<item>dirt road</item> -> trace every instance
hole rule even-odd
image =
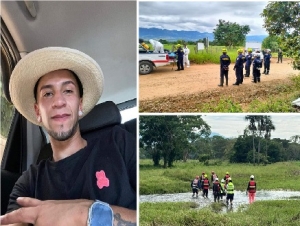
[[[152,100],[160,97],[177,96],[179,95],[194,94],[205,91],[217,89],[217,93],[228,92],[236,92],[237,89],[244,89],[248,86],[255,88],[256,84],[251,83],[252,78],[245,78],[243,84],[238,87],[232,86],[235,81],[235,72],[233,69],[234,64],[231,64],[229,74],[229,87],[217,87],[220,81],[219,74],[220,72],[219,65],[215,64],[198,65],[194,64],[182,71],[174,71],[177,69],[176,64],[172,71],[172,65],[156,68],[150,75],[139,75],[139,101]],[[283,63],[276,63],[278,59],[271,59],[270,74],[261,76],[261,84],[275,80],[283,80],[292,74],[296,74],[297,71],[293,70],[290,64],[292,60],[284,59]]]

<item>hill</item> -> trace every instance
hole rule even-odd
[[[214,34],[212,33],[193,31],[182,31],[172,30],[153,28],[139,28],[139,38],[146,39],[144,40],[155,39],[164,39],[168,41],[184,40],[187,41],[196,41],[207,37],[210,41],[214,40]],[[262,42],[264,38],[268,37],[265,35],[248,35],[250,36],[246,36],[246,41],[249,42]]]

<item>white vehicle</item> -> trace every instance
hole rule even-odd
[[[148,74],[152,72],[154,67],[158,67],[168,65],[170,64],[170,61],[168,53],[154,53],[151,51],[146,50],[140,43],[139,46],[139,74],[143,75]]]

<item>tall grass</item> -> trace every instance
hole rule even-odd
[[[211,174],[211,170],[215,171],[219,178],[223,178],[227,171],[230,173],[236,190],[246,190],[250,175],[254,175],[259,189],[274,190],[279,189],[288,190],[286,189],[300,191],[300,184],[298,180],[300,176],[300,162],[280,162],[263,166],[263,165],[241,164],[231,164],[226,161],[213,165],[213,164],[206,166],[195,160],[190,160],[186,163],[182,162],[175,162],[174,167],[166,169],[154,167],[152,160],[140,160],[140,169],[139,173],[140,177],[140,194],[155,194],[190,192],[190,185],[191,181],[196,175],[200,175],[204,171],[209,177]]]
[[[244,226],[258,226],[262,225],[285,226],[292,226],[299,225],[300,219],[300,214],[299,210],[300,202],[299,200],[280,200],[276,201],[256,201],[245,210],[236,212],[229,212],[226,214],[220,214],[216,213],[209,208],[197,210],[194,209],[189,202],[167,203],[140,203],[140,218],[139,225],[144,226],[151,226],[149,225],[161,226],[178,225],[187,226],[191,225],[196,226],[213,226],[217,225]]]
[[[202,64],[211,63],[219,64],[220,62],[220,57],[222,54],[222,49],[226,47],[222,46],[208,46],[210,47],[206,50],[200,50],[197,52],[195,52],[195,45],[188,45],[188,47],[190,50],[189,58],[190,62],[198,64]],[[231,62],[234,63],[236,58],[237,58],[238,54],[237,53],[237,49],[240,47],[236,47],[236,48],[227,49],[228,52],[227,53],[230,57],[231,58]],[[164,45],[164,48],[170,50],[171,52],[172,48],[172,45],[170,44],[168,45]]]

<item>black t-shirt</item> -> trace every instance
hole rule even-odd
[[[87,146],[74,154],[62,160],[55,162],[49,159],[41,161],[38,165],[31,165],[29,169],[23,173],[16,183],[11,193],[8,208],[8,213],[20,207],[15,200],[19,197],[31,197],[43,200],[60,200],[79,199],[100,200],[109,204],[128,208],[132,209],[136,209],[136,143],[133,135],[118,126],[114,126],[100,131],[96,139],[87,140]]]

